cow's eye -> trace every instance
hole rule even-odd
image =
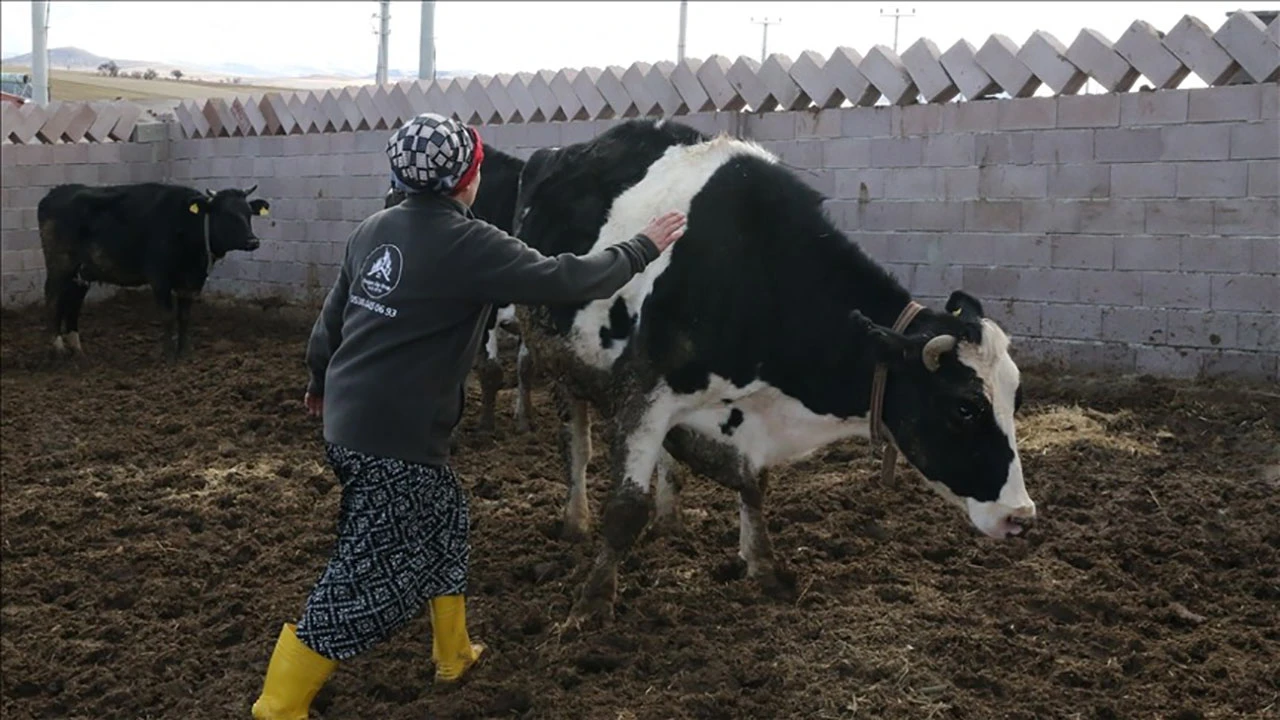
[[[977,417],[980,411],[976,404],[969,401],[961,400],[956,407],[956,412],[959,418],[965,421],[970,421]]]

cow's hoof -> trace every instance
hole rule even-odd
[[[586,542],[589,537],[589,521],[580,520],[575,522],[566,517],[561,524],[560,535],[561,539],[569,543],[578,544]]]
[[[566,621],[560,626],[571,632],[580,632],[600,629],[614,620],[614,612],[613,603],[610,599],[599,594],[584,594],[574,604]]]
[[[650,532],[653,537],[680,537],[685,535],[686,527],[681,513],[678,510],[655,517],[654,521],[650,524]]]
[[[755,581],[763,593],[768,597],[793,603],[797,598],[797,573],[786,568],[774,566],[757,569],[753,572],[748,570],[748,577]]]

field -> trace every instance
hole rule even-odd
[[[125,77],[112,77],[95,73],[50,69],[50,99],[62,101],[136,100],[189,99],[205,99],[215,97],[227,97],[282,90],[276,87],[185,80],[177,81],[170,78],[160,78],[148,80]],[[17,66],[4,66],[3,72],[30,72],[29,68]]]
[[[495,437],[476,434],[476,389],[457,439],[456,466],[470,494],[474,521],[471,628],[494,653],[468,685],[446,696],[431,691],[429,621],[422,616],[387,644],[340,668],[312,707],[319,718],[572,718],[641,720],[679,718],[1085,718],[1276,718],[1280,710],[1280,404],[1273,388],[1092,378],[1027,371],[1019,433],[1029,485],[1043,516],[1026,541],[998,543],[978,537],[963,517],[901,469],[897,486],[882,486],[864,443],[852,442],[828,448],[774,476],[768,510],[777,553],[798,576],[794,596],[770,597],[739,575],[736,496],[695,476],[686,481],[683,536],[647,538],[622,568],[616,618],[608,627],[556,640],[552,627],[564,618],[590,550],[554,539],[563,489],[550,404],[535,394],[540,429],[531,437],[514,433],[507,389]],[[302,354],[311,317],[277,308],[202,302],[194,313],[196,356],[175,369],[158,358],[159,320],[146,293],[131,293],[86,308],[82,325],[88,358],[81,367],[50,368],[37,311],[3,312],[0,351],[3,555],[0,713],[6,718],[247,718],[281,621],[294,619],[330,548],[339,492],[322,462],[318,424],[301,412]],[[596,513],[604,493],[602,451],[591,464]]]

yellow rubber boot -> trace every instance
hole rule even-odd
[[[434,597],[431,602],[431,612],[433,639],[433,659],[436,664],[435,679],[437,683],[450,684],[458,682],[469,669],[476,665],[487,648],[482,643],[472,643],[467,630],[465,612],[465,598],[461,595]]]
[[[276,643],[265,677],[262,693],[252,707],[253,720],[308,720],[311,701],[337,666],[337,661],[328,659],[316,653],[297,639],[294,624],[285,623]]]

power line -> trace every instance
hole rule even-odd
[[[771,20],[766,17],[760,20],[751,19],[751,23],[762,24],[762,36],[761,63],[765,62],[767,55],[768,29],[770,24],[779,24],[783,21],[780,19]]]
[[[896,54],[898,50],[899,28],[900,19],[904,17],[910,18],[915,17],[915,8],[911,9],[910,13],[901,13],[896,7],[893,13],[885,13],[882,8],[879,15],[883,18],[893,17],[894,21],[894,33],[893,50]]]

